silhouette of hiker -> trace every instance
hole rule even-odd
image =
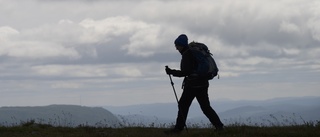
[[[196,70],[197,62],[188,46],[188,39],[185,34],[181,34],[174,42],[176,49],[181,53],[182,57],[180,64],[180,70],[175,70],[168,67],[165,70],[168,75],[172,75],[176,77],[184,77],[183,86],[183,92],[178,103],[178,115],[176,120],[176,124],[174,128],[164,132],[167,134],[179,134],[183,129],[186,123],[186,119],[188,114],[189,108],[194,98],[196,98],[199,103],[201,108],[203,112],[210,121],[215,127],[217,129],[214,131],[219,131],[223,130],[223,124],[217,114],[210,105],[208,94],[208,90],[209,84],[208,79],[206,79],[191,75]]]

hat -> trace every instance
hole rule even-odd
[[[186,46],[184,47],[188,46],[188,39],[186,35],[184,34],[179,35],[178,37],[174,42],[175,45],[184,46]]]

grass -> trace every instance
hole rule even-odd
[[[38,124],[31,120],[32,121],[20,123],[20,125],[8,127],[2,126],[0,128],[0,137],[163,137],[167,136],[162,132],[169,129],[167,128],[145,127],[126,127],[118,128],[96,127],[83,126],[73,127],[62,127],[52,126],[48,124]],[[189,127],[189,132],[184,131],[179,137],[320,137],[320,121],[313,123],[306,123],[302,125],[284,126],[249,126],[241,124],[236,124],[227,126],[225,131],[219,132],[214,132],[212,128],[203,128]]]

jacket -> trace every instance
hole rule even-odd
[[[208,79],[198,77],[193,75],[196,69],[198,64],[192,52],[189,48],[190,47],[187,47],[180,52],[182,56],[180,64],[180,70],[172,70],[172,75],[178,77],[185,77],[184,80],[182,87],[204,87],[209,85]]]

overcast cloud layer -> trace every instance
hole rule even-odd
[[[217,99],[224,98],[237,100],[244,99],[258,100],[278,97],[299,96],[320,96],[320,2],[316,0],[243,0],[239,1],[227,0],[98,0],[0,0],[0,106],[11,106],[61,104],[92,105],[127,105],[145,103],[172,102],[174,98],[168,77],[164,71],[164,66],[168,65],[173,68],[179,68],[180,55],[174,48],[173,41],[179,34],[184,33],[188,35],[190,41],[199,41],[208,45],[219,66],[221,79],[211,80],[210,99]],[[173,78],[179,95],[181,79]]]

